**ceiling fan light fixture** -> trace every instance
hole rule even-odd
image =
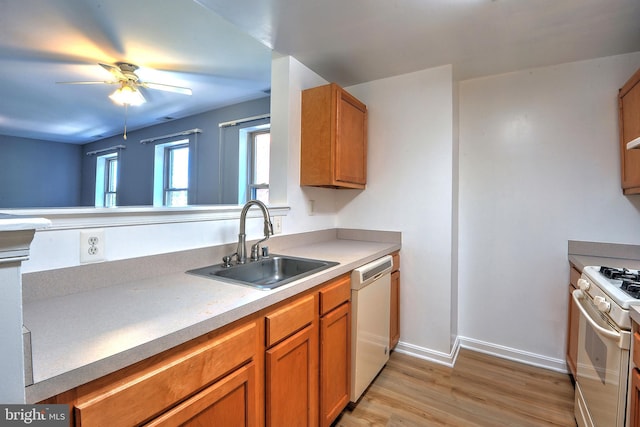
[[[141,92],[134,87],[128,84],[123,83],[120,88],[113,92],[109,97],[112,101],[120,105],[127,105],[138,106],[146,102],[146,101]]]

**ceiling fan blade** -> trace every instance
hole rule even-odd
[[[101,63],[98,64],[101,66],[112,74],[119,80],[127,80],[127,77],[124,75],[119,67],[107,64]]]
[[[156,83],[148,82],[139,82],[139,85],[146,88],[182,94],[187,95],[192,95],[192,90],[189,88],[170,85]]]
[[[118,84],[121,82],[115,81],[69,81],[67,82],[56,82],[56,84],[68,84],[81,85],[102,84]]]

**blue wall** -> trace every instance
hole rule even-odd
[[[126,145],[126,149],[121,150],[119,163],[120,175],[118,194],[118,206],[153,205],[153,178],[154,144],[141,144],[139,140],[196,128],[202,129],[202,133],[197,135],[197,149],[194,153],[192,185],[196,188],[190,203],[197,204],[238,204],[234,197],[237,192],[237,179],[229,175],[237,175],[237,145],[227,144],[221,149],[219,143],[220,131],[218,123],[270,113],[270,97],[265,97],[130,132],[126,141],[120,135],[83,145],[68,144],[0,135],[0,208],[55,207],[95,206],[95,178],[96,156],[86,156],[87,152],[118,145]],[[220,188],[221,180],[228,188],[236,181],[235,189],[229,188],[223,193]],[[227,163],[229,167],[218,168],[220,163]],[[222,152],[225,161],[219,160]]]
[[[120,135],[84,145],[84,153],[124,144],[127,148],[120,151],[119,164],[118,206],[153,205],[153,172],[155,143],[141,144],[140,140],[156,137],[196,128],[203,131],[197,135],[197,150],[193,159],[192,169],[196,192],[191,196],[190,204],[237,204],[239,200],[228,197],[229,192],[221,193],[220,183],[222,179],[226,186],[232,180],[218,167],[222,162],[234,167],[237,176],[237,151],[235,157],[226,150],[220,150],[220,134],[219,123],[270,113],[270,97],[250,101],[134,131],[128,132],[126,140]],[[96,157],[83,155],[81,202],[86,205],[94,205],[95,195],[95,177]],[[222,151],[225,157],[224,162],[219,159]],[[194,136],[191,135],[191,146],[194,147]],[[157,143],[167,142],[170,140],[162,140]],[[192,180],[190,186],[194,185]]]
[[[82,147],[77,145],[0,135],[0,208],[57,207],[79,206],[81,197],[81,183],[79,178],[81,174],[82,152]]]

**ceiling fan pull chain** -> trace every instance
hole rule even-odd
[[[125,113],[124,128],[124,132],[123,139],[126,140],[127,138],[127,118],[128,108],[128,104],[124,103],[125,109]]]

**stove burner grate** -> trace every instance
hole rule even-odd
[[[602,275],[612,280],[621,280],[622,282],[620,288],[635,299],[640,299],[640,272],[636,271],[632,271],[625,268],[603,267],[599,270]]]
[[[599,270],[601,274],[610,279],[617,280],[627,280],[640,281],[640,274],[636,271],[632,271],[625,268],[603,267]]]
[[[623,280],[622,284],[621,285],[621,289],[627,292],[628,294],[637,299],[640,298],[640,281],[634,280]]]

